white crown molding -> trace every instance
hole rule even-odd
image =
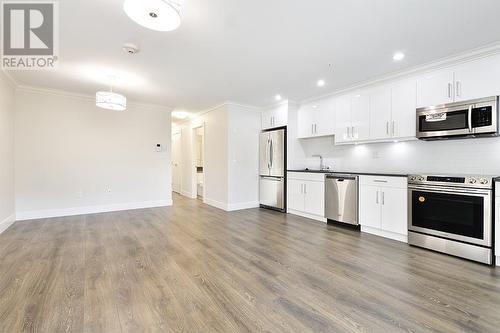
[[[2,69],[1,71],[0,69],[0,78],[5,82],[10,85],[13,89],[16,89],[19,85],[18,83],[12,75],[7,71]]]
[[[16,90],[17,91],[47,95],[63,97],[67,97],[82,100],[95,102],[95,96],[93,95],[76,93],[63,90],[45,88],[33,86],[25,85],[17,85]],[[172,107],[161,105],[136,102],[127,102],[127,106],[132,107],[140,107],[152,109],[159,109],[165,111],[170,112],[174,109]]]
[[[262,110],[274,108],[287,104],[288,105],[296,106],[300,105],[300,103],[290,99],[285,99],[285,100],[275,103],[261,107],[259,107],[259,110],[263,111]]]
[[[496,42],[490,44],[435,60],[416,66],[376,77],[369,80],[358,82],[343,88],[338,89],[325,94],[304,99],[300,103],[300,104],[312,102],[325,98],[349,92],[358,89],[364,88],[373,85],[388,82],[397,79],[401,79],[406,77],[422,75],[428,72],[454,66],[467,62],[483,58],[500,53],[500,42]]]

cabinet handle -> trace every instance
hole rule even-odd
[[[460,97],[461,93],[461,83],[460,81],[456,81],[456,96],[459,97]]]
[[[379,204],[379,192],[377,189],[376,194],[376,204]]]
[[[382,191],[382,205],[385,205],[385,192]]]
[[[317,124],[314,124],[314,131],[316,135],[317,133]]]
[[[305,183],[304,186],[304,194],[307,194],[307,188]]]
[[[393,119],[392,124],[392,136],[396,135],[395,134],[395,122]]]
[[[377,179],[373,180],[373,182],[382,183],[386,183],[389,181],[385,180],[380,180]]]
[[[450,98],[451,100],[452,96],[452,92],[453,90],[452,83],[448,83],[448,98]]]
[[[345,127],[347,128],[347,138],[350,138],[350,128],[349,127]]]
[[[386,134],[389,135],[389,121],[386,121]]]
[[[303,194],[303,184],[300,184],[300,193]]]
[[[353,139],[355,136],[354,132],[355,134],[355,128],[356,127],[352,126],[351,132],[352,134]]]

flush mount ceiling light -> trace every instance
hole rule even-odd
[[[96,106],[105,109],[118,111],[122,111],[126,110],[126,97],[120,94],[114,93],[111,88],[110,91],[98,91],[96,94]]]
[[[317,86],[320,87],[324,87],[326,83],[325,80],[321,79],[320,78],[317,82]]]
[[[402,52],[396,52],[393,56],[393,60],[398,61],[400,61],[404,59],[405,58],[405,54]]]
[[[171,31],[176,29],[180,26],[181,20],[181,14],[182,0],[125,0],[123,7],[126,14],[134,21],[140,25],[156,31]]]
[[[188,112],[180,111],[174,111],[170,114],[175,118],[181,120],[185,119],[189,117],[189,113]]]

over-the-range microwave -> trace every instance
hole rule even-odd
[[[447,104],[443,105],[417,109],[416,122],[416,126],[417,138],[424,140],[448,139],[468,137],[499,136],[498,116],[499,96],[492,97],[472,100]]]

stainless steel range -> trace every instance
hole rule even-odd
[[[493,261],[492,238],[493,176],[451,176],[409,175],[408,180],[408,214],[409,231],[408,240],[409,244],[457,256],[491,265]]]

